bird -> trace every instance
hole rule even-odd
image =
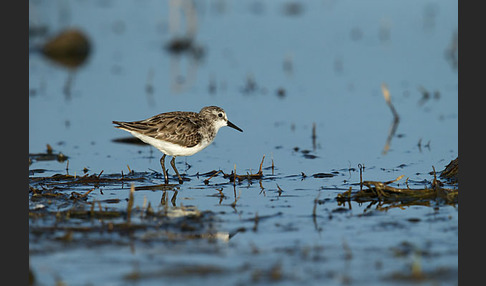
[[[183,181],[175,165],[175,158],[181,156],[190,156],[203,150],[213,142],[220,128],[225,125],[241,132],[244,131],[228,120],[226,113],[221,107],[215,106],[205,106],[198,112],[175,111],[163,113],[156,115],[144,120],[128,122],[112,121],[114,127],[128,132],[142,141],[153,146],[163,153],[160,162],[164,176],[165,184],[168,184],[168,176],[165,167],[165,159],[167,155],[172,157],[170,163],[178,178],[180,185]]]

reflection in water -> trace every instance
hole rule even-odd
[[[162,206],[167,206],[168,204],[168,197],[167,192],[168,191],[164,190],[161,198],[161,202],[160,202]],[[176,190],[174,190],[174,193],[170,201],[173,207],[177,206],[176,205],[176,202],[178,191]]]
[[[169,3],[169,31],[173,39],[166,45],[166,49],[171,53],[170,65],[171,85],[171,90],[177,93],[183,92],[193,85],[196,79],[198,62],[204,55],[204,49],[196,44],[194,40],[197,32],[197,16],[195,3],[190,0],[171,0]],[[187,59],[187,71],[181,71],[182,57],[184,54],[188,55]],[[185,21],[185,33],[181,32],[182,20],[182,16]]]
[[[82,66],[85,63],[88,56],[92,49],[91,44],[85,33],[77,29],[67,29],[45,43],[41,49],[42,54],[56,63],[68,69],[68,76],[64,85],[63,92],[65,96],[66,100],[70,100],[72,87],[76,70]]]
[[[399,116],[392,103],[391,102],[391,98],[390,93],[386,84],[382,84],[382,91],[386,102],[390,108],[394,117],[388,133],[388,135],[382,154],[387,154],[388,151],[390,147],[392,137],[393,137],[395,133],[398,126],[399,120]]]
[[[453,70],[457,71],[458,67],[458,34],[456,30],[453,35],[450,43],[445,52],[445,56],[447,61],[450,63]]]

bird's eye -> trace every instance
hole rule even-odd
[[[220,113],[219,112],[218,117],[222,118],[220,117],[223,117],[223,115],[224,114]]]

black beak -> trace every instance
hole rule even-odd
[[[228,126],[237,130],[241,132],[242,132],[244,131],[232,123],[228,120],[227,122],[227,126]]]

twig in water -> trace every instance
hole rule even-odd
[[[93,200],[91,203],[90,212],[90,216],[93,217],[94,215],[94,209],[96,202],[96,200]]]
[[[272,173],[272,177],[274,174],[274,165],[273,154],[272,156],[272,163],[271,167]]]
[[[278,189],[278,193],[280,197],[283,191],[279,186],[280,185],[276,184]]]
[[[131,217],[131,213],[133,205],[134,197],[134,195],[135,187],[133,183],[131,185],[128,202],[127,207],[127,223],[130,223]]]
[[[87,195],[93,191],[94,191],[95,188],[94,188],[90,190],[80,196],[79,197],[79,198],[83,198],[87,196]],[[435,173],[435,170],[434,171]]]
[[[81,199],[85,197],[95,189],[95,188],[92,189],[83,194],[80,194],[76,192],[72,192],[71,195],[70,199],[76,200]]]
[[[53,150],[51,146],[49,145],[51,144],[47,144],[46,146],[47,152],[46,150],[47,154],[51,155],[53,152]]]
[[[236,185],[236,179],[241,182],[241,181],[246,179],[249,180],[256,179],[260,179],[263,177],[262,166],[264,161],[265,155],[264,155],[260,164],[258,173],[254,174],[248,173],[248,171],[246,175],[237,175],[236,170],[236,163],[234,169],[234,170],[232,174],[225,174],[223,171],[223,177],[225,178],[229,178],[231,182],[232,179],[233,181],[234,188]]]
[[[394,117],[394,119],[390,128],[382,154],[386,154],[388,151],[390,147],[391,140],[395,133],[399,122],[399,116],[391,102],[391,98],[390,93],[387,86],[383,83],[381,87],[382,87],[382,91],[386,102],[390,108]]]
[[[392,103],[391,102],[391,98],[389,90],[386,84],[384,83],[381,85],[383,94],[386,102],[391,110],[394,117],[397,122],[399,120],[399,116]]]
[[[259,184],[261,189],[260,194],[263,193],[264,195],[265,196],[266,196],[265,189],[262,184],[262,180],[259,180]]]
[[[313,122],[312,129],[312,141],[313,149],[315,152],[316,148],[316,124],[317,123]]]
[[[314,204],[313,211],[312,215],[315,220],[316,216],[316,210],[319,199],[321,193],[320,190],[317,196],[314,200]]]
[[[364,169],[364,165],[360,164],[358,164],[358,167],[360,171],[360,192],[362,189],[363,183],[362,178],[362,174]]]
[[[314,204],[312,216],[315,229],[320,233],[320,232],[322,229],[321,227],[320,229],[317,223],[317,217],[316,213],[317,205],[319,201],[320,193],[321,193],[320,190],[317,196],[314,200]]]
[[[143,216],[145,207],[147,204],[147,198],[144,194],[143,202],[140,214],[140,217],[142,220]]]
[[[223,193],[223,188],[219,188],[221,189],[217,189],[215,190],[219,192],[219,197],[220,199],[219,204],[221,204],[223,199],[225,198],[224,194]]]
[[[262,175],[262,167],[265,157],[265,156],[264,154],[260,165],[258,174],[261,175]]]
[[[254,226],[252,230],[255,232],[258,230],[258,225],[259,221],[258,212],[256,212],[254,220],[255,224],[254,222]]]
[[[235,200],[232,204],[231,202],[231,206],[235,211],[236,213],[236,206],[237,202],[240,198],[241,194],[241,189],[238,194],[238,197],[236,197],[236,192],[235,195]]]
[[[209,177],[208,179],[204,180],[204,184],[206,184],[206,186],[209,182],[209,180],[221,172],[221,170],[218,171]]]
[[[149,216],[154,214],[154,212],[152,206],[151,208],[151,204],[152,203],[148,202],[147,208],[145,212],[146,214],[144,215]]]
[[[432,186],[435,191],[437,197],[438,197],[442,194],[440,192],[441,188],[440,184],[441,182],[437,180],[436,171],[434,166],[432,166],[433,172],[433,176],[434,176],[432,184]]]
[[[386,185],[387,185],[400,180],[406,175],[400,175],[400,176],[393,180],[382,183]]]
[[[349,260],[352,259],[352,253],[351,249],[347,243],[345,239],[343,239],[343,244],[344,256],[345,260]]]

